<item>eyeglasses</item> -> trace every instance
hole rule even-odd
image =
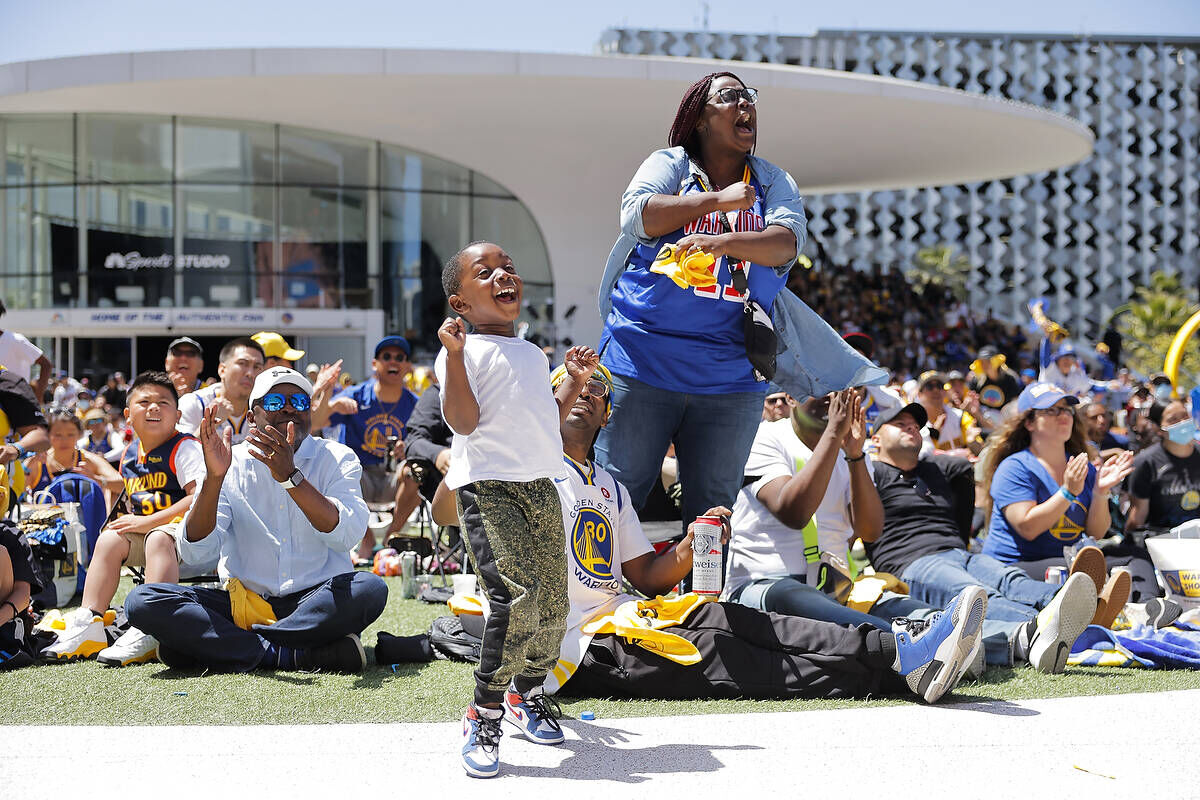
[[[395,361],[400,362],[404,362],[409,360],[409,355],[402,352],[399,354],[395,355],[389,352],[385,352],[375,357],[380,361],[387,362]]]
[[[609,395],[609,388],[607,384],[600,380],[596,379],[589,379],[580,395],[584,394],[602,400],[606,399]]]
[[[1035,412],[1040,416],[1049,417],[1057,417],[1065,414],[1071,417],[1075,417],[1075,406],[1053,406],[1043,409],[1039,409]]]
[[[276,392],[272,392],[263,396],[261,400],[263,409],[268,412],[276,412],[281,411],[287,402],[294,410],[303,412],[309,410],[311,406],[310,396],[302,392],[293,393],[289,396]]]
[[[759,93],[757,89],[753,88],[741,88],[728,87],[721,89],[709,96],[708,101],[711,102],[715,99],[717,104],[727,105],[736,103],[740,99],[744,99],[748,104],[752,105],[756,104],[757,98]]]
[[[786,404],[789,398],[785,395],[781,395],[779,396],[771,396],[765,398],[765,403],[772,405]]]

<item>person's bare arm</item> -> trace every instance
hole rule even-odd
[[[1125,529],[1127,532],[1137,530],[1144,526],[1148,517],[1149,503],[1149,499],[1131,496],[1129,510],[1126,519]]]
[[[693,555],[692,548],[694,522],[689,524],[687,534],[675,547],[661,554],[648,552],[622,563],[622,571],[625,578],[639,591],[650,597],[664,594],[677,584],[692,568]],[[719,516],[722,520],[722,542],[728,542],[730,529],[729,520],[732,511],[722,505],[705,511],[704,516]]]
[[[567,375],[554,392],[555,399],[559,409],[560,424],[566,420],[571,408],[599,363],[599,356],[591,348],[583,346],[572,346],[564,356],[564,365]]]
[[[695,192],[684,195],[655,194],[650,197],[642,211],[642,223],[647,236],[656,238],[680,229],[689,223],[715,211],[731,212],[750,208],[755,201],[755,192],[752,186],[743,182],[738,182],[718,192]]]
[[[719,234],[694,234],[681,238],[677,243],[680,261],[693,251],[705,252],[715,257],[722,256],[772,267],[777,267],[791,262],[796,256],[796,237],[792,230],[781,225],[768,225],[763,231],[734,232]]]
[[[461,319],[448,317],[438,329],[438,336],[447,353],[445,385],[443,386],[442,401],[443,413],[447,423],[455,433],[466,436],[472,433],[478,425],[480,413],[479,404],[470,385],[466,370],[464,349],[466,341],[466,329]]]

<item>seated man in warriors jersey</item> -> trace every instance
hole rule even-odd
[[[119,466],[129,510],[109,521],[98,538],[88,569],[81,606],[68,617],[66,627],[53,644],[41,651],[44,658],[66,660],[96,656],[101,663],[114,667],[155,659],[158,641],[132,626],[113,643],[115,615],[105,614],[117,590],[122,565],[145,567],[146,581],[174,583],[180,580],[175,538],[182,518],[205,474],[201,447],[194,437],[175,430],[180,414],[175,386],[166,372],[148,371],[138,374],[128,392],[125,415],[137,437],[124,449]]]
[[[987,599],[983,589],[969,589],[954,598],[939,617],[893,633],[865,625],[854,627],[769,613],[730,603],[702,602],[693,594],[649,610],[655,603],[621,592],[624,579],[649,597],[665,594],[691,570],[693,530],[666,553],[656,554],[642,530],[626,489],[589,458],[591,447],[610,410],[611,381],[604,367],[599,367],[560,427],[569,477],[556,482],[564,516],[570,610],[559,662],[546,679],[545,691],[582,696],[664,698],[710,698],[862,697],[872,693],[900,691],[905,684],[928,702],[934,702],[956,685],[979,638]],[[668,649],[688,652],[677,660],[637,644],[652,638],[643,631],[629,637],[607,632],[606,620],[617,620],[631,611],[634,616],[654,616],[658,633],[674,636]],[[453,519],[453,504],[435,502],[438,520]],[[706,513],[728,518],[730,510],[717,506]],[[672,612],[678,619],[672,623],[665,619]],[[551,379],[561,379],[561,368]]]

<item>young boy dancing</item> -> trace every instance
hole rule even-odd
[[[462,528],[480,584],[490,605],[472,703],[463,718],[462,764],[471,777],[492,777],[499,773],[498,749],[502,717],[518,727],[530,741],[545,744],[561,744],[564,735],[553,713],[545,704],[542,682],[557,660],[568,610],[564,528],[554,479],[565,476],[559,425],[599,362],[591,348],[573,346],[565,356],[568,386],[556,399],[547,382],[550,362],[538,346],[515,336],[523,285],[510,257],[496,244],[474,241],[449,260],[442,274],[443,289],[457,318],[447,318],[438,331],[443,347],[435,362],[444,417],[452,432],[451,465],[445,477],[447,488],[455,490]],[[463,319],[474,327],[468,334]]]

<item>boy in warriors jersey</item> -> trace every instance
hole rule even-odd
[[[149,371],[138,374],[129,391],[125,415],[136,435],[121,457],[120,470],[130,511],[109,521],[98,538],[89,566],[80,608],[68,617],[66,626],[55,643],[42,650],[43,657],[66,660],[95,656],[105,665],[120,666],[154,659],[158,642],[132,626],[113,643],[105,615],[116,591],[122,566],[144,566],[147,583],[179,581],[179,566],[175,538],[181,518],[190,506],[204,474],[203,452],[195,438],[174,429],[179,420],[178,397],[171,378],[165,372]]]

